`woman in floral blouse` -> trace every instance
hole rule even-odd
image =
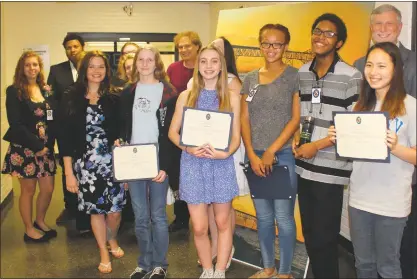
[[[45,216],[50,203],[54,187],[54,177],[56,169],[54,154],[55,131],[54,127],[56,113],[54,100],[51,96],[52,92],[45,82],[43,71],[43,64],[39,55],[31,51],[27,51],[22,54],[18,61],[15,72],[13,84],[6,89],[6,106],[8,122],[10,126],[3,139],[10,142],[3,166],[2,173],[11,175],[18,178],[21,186],[21,194],[19,200],[19,208],[25,228],[24,242],[44,242],[57,236],[57,232],[45,224]],[[38,181],[40,190],[36,204],[36,219],[32,224],[32,213],[33,199]]]

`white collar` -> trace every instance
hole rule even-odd
[[[71,61],[69,60],[70,65],[73,78],[73,81],[76,82],[78,76],[78,72],[77,70]]]

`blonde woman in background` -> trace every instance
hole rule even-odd
[[[123,80],[127,82],[132,82],[132,72],[134,61],[135,54],[133,53],[127,53],[120,58],[118,66],[118,77]]]

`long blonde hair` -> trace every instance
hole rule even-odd
[[[221,51],[213,44],[209,44],[209,45],[201,49],[197,56],[196,63],[193,74],[193,83],[187,99],[186,106],[195,108],[201,91],[205,86],[203,78],[199,71],[199,63],[202,53],[206,50],[212,50],[216,51],[219,57],[221,64],[221,69],[218,75],[218,79],[216,85],[217,96],[219,101],[219,111],[231,111],[230,93],[228,87],[228,75],[226,62],[224,57]]]
[[[125,63],[129,60],[131,59],[135,61],[135,54],[133,53],[126,53],[120,57],[118,65],[117,74],[120,79],[126,81],[130,81],[132,77],[128,77],[126,73],[125,67]],[[133,67],[132,65],[132,69],[133,71]],[[133,75],[133,72],[132,73]]]
[[[134,61],[132,69],[132,83],[138,82],[140,79],[140,75],[137,70],[137,62],[139,54],[142,50],[148,50],[152,51],[155,55],[155,65],[156,67],[154,73],[154,77],[156,80],[163,81],[167,83],[169,83],[168,77],[159,51],[156,47],[150,44],[145,44],[147,45],[141,45],[137,51],[134,58]]]

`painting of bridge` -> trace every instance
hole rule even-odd
[[[306,63],[314,59],[314,55],[309,48],[307,51],[303,52],[287,50],[284,54],[283,59],[285,63],[297,68]],[[239,57],[253,57],[262,58],[259,47],[246,46],[238,45],[232,45],[236,56],[237,63],[239,63]]]

